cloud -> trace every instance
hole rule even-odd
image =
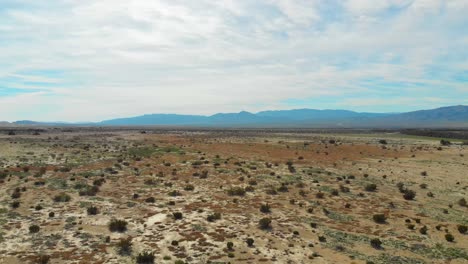
[[[466,98],[466,81],[454,77],[466,72],[466,62],[468,58],[466,29],[468,5],[462,0],[445,1],[431,0],[388,0],[378,1],[356,0],[343,1],[267,0],[262,1],[244,0],[199,1],[165,0],[153,1],[97,0],[67,1],[4,0],[0,9],[0,88],[23,89],[26,93],[0,95],[0,120],[34,119],[49,120],[92,121],[116,117],[160,112],[193,113],[207,114],[243,110],[256,111],[268,108],[295,107],[282,103],[287,99],[313,98],[309,107],[333,108],[346,106],[347,100],[359,97],[372,110],[382,110],[380,103],[387,95],[407,97],[423,92],[426,97],[436,97],[442,93],[446,96],[444,103],[461,103],[460,98]],[[402,111],[409,108],[405,100],[394,99],[394,106],[388,106],[383,110]],[[418,103],[421,107],[429,104]]]

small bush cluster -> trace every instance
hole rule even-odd
[[[124,232],[128,229],[127,228],[128,223],[124,220],[112,219],[108,225],[110,231],[113,232]]]
[[[233,196],[244,196],[246,192],[244,188],[240,187],[233,187],[227,191],[228,195]]]
[[[143,253],[139,253],[136,258],[136,263],[141,264],[150,264],[154,263],[155,257],[154,253],[150,252],[141,252]]]

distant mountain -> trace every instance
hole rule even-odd
[[[102,121],[96,124],[103,125],[119,125],[123,126],[128,125],[193,125],[205,123],[209,118],[205,116],[195,115],[188,115],[166,114],[148,114],[150,115],[136,116],[138,117],[122,118]]]
[[[151,114],[133,117],[113,119],[95,123],[84,123],[78,124],[54,122],[48,123],[29,121],[18,121],[13,123],[16,125],[48,125],[59,126],[63,125],[110,126],[147,126],[151,125],[174,126],[196,126],[219,127],[328,127],[332,128],[336,127],[353,128],[400,128],[423,127],[468,127],[468,106],[459,105],[428,110],[424,110],[402,113],[363,113],[345,110],[326,110],[304,109],[264,111],[256,113],[256,114],[244,111],[237,113],[220,113],[209,116],[195,115],[161,114]]]

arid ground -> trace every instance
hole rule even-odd
[[[468,194],[468,146],[454,140],[443,146],[438,139],[402,135],[397,132],[321,133],[313,131],[196,130],[46,128],[41,130],[27,129],[0,132],[0,263],[150,263],[153,255],[156,263],[468,263]]]

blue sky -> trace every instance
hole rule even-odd
[[[468,103],[468,1],[464,0],[265,0],[199,0],[195,1],[167,0],[162,1],[92,0],[70,1],[0,0],[0,120],[12,121],[26,119],[45,121],[92,121],[151,113],[212,114],[218,112],[258,111],[272,109],[312,108],[321,109],[345,109],[369,112],[400,112]]]

